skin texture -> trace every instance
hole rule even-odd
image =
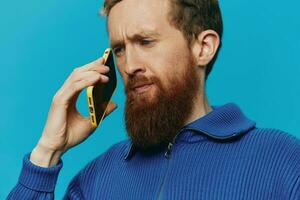
[[[204,79],[205,67],[215,54],[219,44],[219,37],[214,31],[210,30],[203,31],[193,42],[189,49],[182,32],[171,26],[167,18],[169,7],[169,1],[153,0],[154,1],[140,0],[124,0],[114,6],[111,11],[108,17],[108,28],[111,45],[116,55],[117,63],[119,71],[123,79],[126,88],[128,88],[129,79],[138,74],[141,74],[147,77],[155,76],[159,79],[165,88],[169,88],[172,84],[172,77],[180,78],[184,71],[189,58],[192,56],[196,67],[195,72],[199,78],[199,81],[195,83],[199,89],[199,92],[195,98],[193,105],[193,111],[184,122],[186,124],[209,112],[211,109],[207,101],[204,90]],[[152,99],[157,88],[154,85],[148,93],[148,98]]]
[[[75,69],[73,71],[58,91],[53,98],[51,106],[48,114],[48,118],[42,134],[36,146],[31,153],[30,158],[31,162],[39,166],[48,167],[56,165],[63,154],[69,149],[81,143],[93,133],[94,129],[88,117],[87,119],[79,113],[76,108],[76,101],[81,91],[85,88],[94,84],[99,81],[104,84],[108,81],[108,77],[104,75],[109,71],[109,67],[102,65],[103,59],[99,59],[83,66]],[[115,103],[111,102],[108,106],[107,115],[109,115],[117,106]]]
[[[134,0],[129,3],[124,1],[113,7],[109,16],[108,26],[113,49],[116,55],[117,65],[125,83],[126,96],[125,123],[128,134],[135,146],[144,151],[152,151],[165,146],[172,141],[184,124],[185,120],[191,114],[195,96],[200,92],[199,87],[201,83],[200,75],[201,71],[197,69],[194,59],[186,41],[181,32],[170,26],[167,20],[167,11],[170,5],[163,1],[155,2],[145,1],[136,9],[132,10]],[[137,85],[142,85],[151,83],[150,87],[141,91],[133,88]],[[124,13],[130,13],[126,19],[121,19]],[[152,15],[153,11],[158,14]]]
[[[123,79],[126,89],[136,86],[142,82],[137,82],[145,79],[136,79],[133,77],[144,77],[147,81],[151,77],[155,77],[161,84],[161,88],[168,89],[173,84],[171,80],[180,80],[185,69],[192,59],[195,68],[194,72],[199,78],[195,84],[199,92],[195,96],[192,103],[189,115],[184,120],[183,124],[191,122],[207,113],[211,110],[204,92],[204,78],[205,66],[211,61],[215,54],[219,44],[219,38],[216,32],[210,30],[206,30],[196,36],[190,47],[188,47],[181,32],[170,25],[166,17],[169,7],[167,0],[123,0],[112,8],[111,12],[108,18],[109,33],[111,44],[116,54],[118,69]],[[71,148],[79,144],[89,137],[94,131],[89,119],[82,116],[76,109],[76,103],[79,93],[85,88],[94,84],[99,81],[104,84],[109,80],[105,75],[108,69],[102,64],[103,60],[100,59],[81,67],[76,68],[70,75],[54,96],[49,112],[47,121],[40,139],[30,155],[30,161],[39,166],[48,167],[56,165],[62,155]],[[145,92],[137,95],[135,93],[135,101],[143,96],[148,98],[148,103],[155,103],[155,98],[159,89],[158,85],[154,84]],[[118,106],[112,102],[109,104],[107,116]]]

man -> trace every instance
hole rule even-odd
[[[217,0],[105,0],[104,12],[107,16],[108,28],[111,46],[115,54],[119,71],[123,79],[127,96],[125,111],[126,128],[130,139],[116,144],[89,164],[74,177],[67,190],[65,199],[231,199],[300,199],[300,141],[279,130],[255,128],[255,123],[247,118],[235,103],[217,107],[209,105],[205,92],[205,81],[210,72],[218,52],[222,35],[222,19]],[[102,60],[98,60],[85,66],[75,69],[54,97],[42,136],[30,155],[25,156],[22,172],[18,183],[7,199],[52,199],[57,178],[62,165],[61,157],[67,150],[83,141],[94,131],[88,119],[82,117],[76,110],[76,102],[79,92],[100,80],[104,84],[109,81],[105,74],[109,70],[102,64]],[[116,103],[110,102],[108,114],[116,108]]]

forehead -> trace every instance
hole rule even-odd
[[[108,17],[108,30],[110,39],[118,38],[125,35],[130,36],[138,33],[155,32],[161,32],[165,30],[167,26],[170,26],[167,19],[167,15],[169,10],[169,5],[168,0],[123,0],[118,3],[112,8]]]

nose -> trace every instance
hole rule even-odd
[[[138,52],[133,49],[129,48],[127,48],[126,51],[126,57],[125,68],[125,72],[128,76],[132,76],[137,73],[140,72],[145,72],[145,68],[142,62],[139,54],[138,53]]]

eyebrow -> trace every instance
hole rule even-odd
[[[139,32],[128,37],[128,40],[131,41],[135,41],[146,38],[147,37],[154,37],[156,38],[161,35],[160,34],[156,32],[152,31],[143,31]],[[112,40],[110,46],[113,49],[119,46],[123,46],[124,45],[124,41],[122,40]]]

